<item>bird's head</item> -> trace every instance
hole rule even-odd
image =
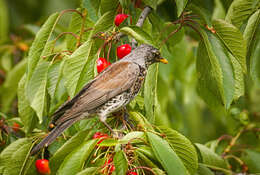
[[[150,45],[144,44],[142,44],[131,52],[132,53],[128,55],[123,59],[127,58],[126,59],[130,61],[130,60],[135,62],[142,66],[143,66],[147,68],[152,64],[154,63],[161,62],[165,64],[169,63],[168,62],[167,60],[161,57],[159,50]]]

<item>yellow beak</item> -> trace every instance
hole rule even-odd
[[[168,64],[168,60],[164,58],[160,58],[159,60],[161,63]]]

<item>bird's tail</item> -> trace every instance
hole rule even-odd
[[[41,148],[46,147],[54,141],[63,131],[69,127],[74,123],[77,121],[75,119],[73,120],[74,119],[66,121],[65,122],[60,124],[56,126],[55,127],[40,143],[33,147],[33,148],[30,153],[32,155],[36,154]]]

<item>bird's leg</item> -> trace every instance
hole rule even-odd
[[[106,126],[114,137],[118,137],[116,132],[106,123],[107,116],[105,115],[103,115],[99,117],[100,121]]]
[[[129,119],[129,115],[128,111],[126,107],[124,107],[123,110],[123,125],[124,125],[122,129],[126,129],[128,124],[130,127],[131,128],[133,128],[133,124],[131,123]]]

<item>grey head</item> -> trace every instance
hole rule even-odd
[[[162,58],[158,49],[150,45],[144,44],[142,44],[131,52],[131,53],[124,57],[121,61],[127,61],[134,62],[143,67],[147,69],[150,65],[157,62],[161,62],[165,64],[169,63],[168,62],[166,59]]]

